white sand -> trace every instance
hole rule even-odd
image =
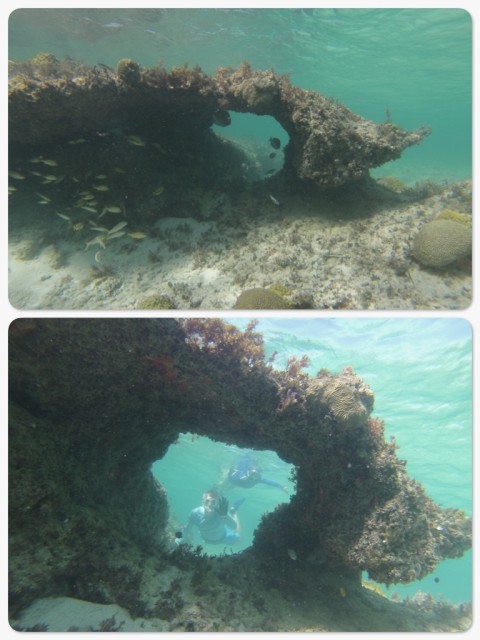
[[[66,597],[39,598],[23,611],[17,620],[12,620],[11,625],[18,630],[41,630],[50,632],[81,631],[121,631],[125,632],[168,631],[167,627],[159,620],[132,619],[127,611],[118,605],[104,605]]]

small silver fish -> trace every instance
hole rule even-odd
[[[86,241],[86,245],[85,250],[86,250],[91,246],[95,244],[99,244],[104,250],[106,247],[104,240],[104,237],[100,236],[98,236],[87,242]]]
[[[127,221],[121,221],[113,227],[108,231],[108,235],[114,234],[122,229],[128,224]]]
[[[127,141],[131,144],[135,146],[145,147],[145,142],[140,136],[134,135],[130,135],[128,136],[127,137]]]
[[[40,162],[48,166],[54,166],[54,167],[58,166],[58,165],[57,161],[50,159],[46,159],[42,158],[41,157]]]
[[[93,230],[98,231],[103,233],[108,232],[108,229],[104,227],[96,226],[91,226],[91,230]]]
[[[9,171],[8,174],[11,177],[18,180],[23,180],[26,178],[22,174],[16,171]]]
[[[123,211],[121,207],[114,205],[110,205],[112,206],[106,206],[102,212],[103,215],[103,212],[120,213],[124,212]]]
[[[38,192],[35,192],[37,196],[38,195],[42,200],[44,204],[45,203],[51,202],[51,199],[44,195]]]
[[[125,231],[118,231],[114,233],[108,233],[107,238],[109,240],[121,237],[125,235]]]
[[[269,194],[270,201],[271,200],[274,204],[276,206],[281,206],[281,202],[271,194]]]

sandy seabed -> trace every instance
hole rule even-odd
[[[320,596],[315,606],[312,602],[298,607],[277,599],[273,593],[266,594],[274,611],[277,606],[277,619],[266,624],[266,614],[259,614],[258,608],[247,602],[243,603],[229,622],[219,626],[215,624],[215,609],[210,610],[196,598],[186,605],[176,618],[168,620],[157,618],[132,617],[126,609],[117,604],[101,604],[68,597],[50,597],[37,599],[10,622],[15,631],[80,632],[176,632],[189,631],[230,632],[320,632],[357,631],[448,632],[467,631],[471,624],[471,606],[462,604],[456,608],[446,604],[432,604],[426,594],[419,595],[417,605],[396,604],[363,588],[358,594],[348,594],[344,597],[328,598],[325,603]],[[218,602],[219,607],[229,607],[227,602]],[[429,603],[426,608],[421,605],[422,599]]]
[[[463,210],[457,194],[471,188],[471,183],[463,182],[442,186],[435,195],[421,199],[380,191],[374,196],[337,198],[323,194],[293,193],[287,194],[250,190],[233,196],[221,191],[196,191],[189,208],[173,209],[145,226],[118,215],[109,217],[105,224],[111,229],[120,221],[126,222],[123,233],[113,234],[105,245],[88,243],[98,235],[88,224],[88,211],[59,211],[12,195],[10,202],[9,257],[9,297],[11,305],[20,310],[130,310],[160,307],[151,297],[156,296],[173,309],[231,310],[241,292],[251,288],[280,288],[293,308],[328,309],[433,309],[466,309],[472,301],[471,262],[436,271],[420,266],[411,257],[412,240],[421,227],[444,210]]]

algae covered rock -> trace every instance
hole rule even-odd
[[[228,123],[227,112],[250,113],[274,117],[289,136],[284,165],[285,172],[322,188],[338,187],[366,177],[370,169],[399,157],[406,148],[420,143],[431,131],[425,127],[409,132],[390,122],[378,124],[364,119],[337,101],[317,92],[292,85],[287,75],[280,75],[271,70],[254,70],[246,60],[237,68],[219,67],[213,77],[208,75],[199,68],[175,67],[168,71],[161,65],[146,69],[130,58],[120,59],[115,72],[101,63],[90,67],[70,59],[58,60],[48,53],[32,60],[9,65],[9,140],[11,150],[21,156],[25,151],[22,144],[67,144],[71,139],[95,138],[97,132],[123,131],[133,133],[142,131],[151,143],[164,145],[170,138],[185,141],[184,155],[198,156],[197,147],[204,147],[198,140],[208,134],[215,116],[224,124]]]
[[[270,290],[261,288],[254,288],[246,290],[240,294],[233,308],[236,309],[290,309],[291,306],[284,298]]]
[[[421,265],[432,267],[444,267],[458,260],[466,258],[471,255],[472,245],[472,237],[471,230],[468,225],[447,219],[437,219],[426,224],[414,239],[412,251],[413,256]]]
[[[170,310],[175,309],[175,306],[171,300],[167,296],[163,295],[157,295],[153,294],[144,298],[138,303],[137,308],[147,310]]]
[[[19,318],[9,328],[9,582],[11,618],[44,594],[67,594],[91,602],[114,602],[148,618],[170,623],[169,630],[212,631],[211,619],[218,621],[216,629],[238,628],[231,611],[247,630],[282,629],[288,624],[277,624],[278,612],[292,606],[292,584],[308,605],[316,617],[320,594],[328,606],[321,615],[337,616],[340,604],[350,607],[364,570],[377,582],[390,584],[421,579],[443,559],[460,557],[472,544],[471,518],[460,509],[438,507],[425,493],[420,483],[408,477],[404,461],[396,456],[396,443],[386,441],[381,419],[371,417],[375,394],[349,366],[337,374],[322,369],[314,378],[304,370],[309,364],[307,357],[289,357],[285,369],[273,367],[255,322],[249,322],[244,331],[217,318],[176,320],[165,318],[36,318]],[[152,474],[152,461],[159,460],[190,425],[194,434],[248,449],[273,451],[294,467],[295,494],[260,521],[249,550],[210,558],[185,544],[175,548],[166,489]],[[260,603],[258,619],[242,608],[242,602]],[[367,608],[359,613],[363,620],[376,604],[361,598]],[[400,617],[409,609],[398,604]],[[231,575],[245,578],[232,583]]]
[[[449,220],[463,224],[470,227],[472,226],[472,219],[470,215],[453,210],[445,209],[436,217],[436,220],[444,219]]]
[[[140,68],[138,64],[132,60],[128,59],[123,59],[118,62],[116,71],[119,78],[122,82],[128,85],[137,85],[140,81],[141,77]]]

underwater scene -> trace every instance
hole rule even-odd
[[[114,310],[347,309],[466,309],[472,298],[472,19],[464,9],[159,9],[62,9],[16,9],[9,17],[9,300],[16,309]]]
[[[451,318],[230,318],[194,318],[24,319],[13,320],[9,332],[9,616],[12,629],[28,631],[318,631],[466,631],[472,618],[472,329],[466,320]]]

